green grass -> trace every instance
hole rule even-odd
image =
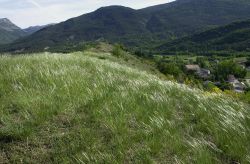
[[[148,71],[142,71],[111,55],[86,52],[84,53],[60,54],[37,54],[29,56],[0,56],[0,161],[7,163],[183,163],[232,163],[237,162],[246,163],[250,162],[250,115],[249,106],[220,94],[207,93],[168,81],[163,81]]]
[[[250,78],[250,71],[248,71],[246,77],[246,78]]]

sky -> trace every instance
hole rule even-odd
[[[112,5],[120,5],[130,7],[136,9],[142,8],[159,4],[168,3],[174,0],[0,0],[0,18],[7,18],[20,27],[25,28],[31,26],[40,25],[44,25],[52,23],[58,23],[66,20],[70,18],[74,17],[90,12],[94,11],[100,7]]]

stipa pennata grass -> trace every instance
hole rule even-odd
[[[170,81],[165,81],[149,72],[140,70],[107,54],[89,53],[78,53],[68,54],[54,54],[44,53],[32,55],[14,56],[0,56],[0,143],[5,146],[0,148],[14,163],[21,159],[28,162],[45,163],[55,162],[70,163],[78,162],[85,163],[122,163],[127,162],[150,163],[161,161],[166,161],[170,163],[198,163],[202,161],[209,163],[225,163],[236,162],[247,163],[249,159],[249,123],[250,117],[248,105],[234,100],[220,93],[209,93]],[[105,60],[99,58],[104,56]]]

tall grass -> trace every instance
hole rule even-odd
[[[108,54],[80,53],[70,54],[36,54],[29,56],[0,56],[0,161],[7,163],[238,163],[250,163],[250,115],[249,106],[222,95],[207,93],[168,81],[163,81],[151,74],[132,68],[124,63],[117,63],[115,58]]]

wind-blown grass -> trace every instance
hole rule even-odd
[[[116,58],[108,54],[78,53],[70,54],[37,54],[29,56],[0,56],[0,161],[7,163],[144,163],[232,163],[240,162],[245,163],[250,162],[250,115],[249,106],[222,95],[208,93],[169,81],[163,81],[147,72],[140,71],[123,63],[116,62]]]

